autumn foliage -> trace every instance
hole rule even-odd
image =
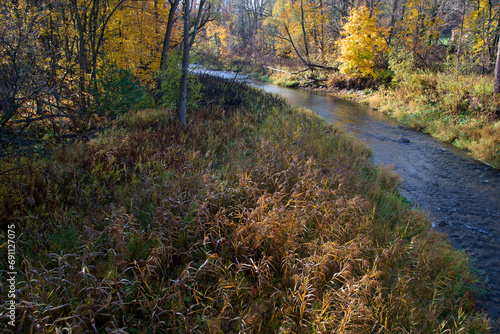
[[[386,29],[379,28],[376,22],[376,18],[365,5],[357,9],[352,9],[346,23],[344,24],[342,34],[343,38],[338,41],[340,52],[339,61],[341,65],[339,67],[340,71],[346,74],[376,77],[374,70],[376,59],[388,51],[388,46],[385,39]]]
[[[217,59],[224,65],[273,61],[291,64],[298,72],[276,69],[310,84],[327,82],[337,68],[347,76],[376,78],[382,73],[405,90],[399,101],[421,101],[427,107],[443,106],[451,122],[458,123],[472,108],[481,114],[488,99],[464,90],[458,100],[448,97],[439,104],[435,96],[448,96],[449,87],[442,87],[419,71],[439,69],[440,31],[444,31],[444,1],[430,7],[426,1],[406,0],[404,9],[384,0],[385,14],[349,1],[328,2],[317,0],[206,1],[206,10],[195,0],[188,16],[187,2],[143,0],[0,0],[0,222],[17,226],[17,331],[29,333],[159,333],[434,333],[488,332],[488,319],[474,307],[477,285],[466,256],[450,246],[445,237],[431,230],[428,216],[410,207],[398,193],[398,179],[391,171],[371,165],[370,150],[349,135],[322,120],[310,111],[293,109],[282,100],[237,83],[204,76],[192,79],[187,87],[189,115],[185,128],[177,119],[181,73],[179,46],[182,40],[193,41],[196,60]],[[479,0],[477,8],[464,10],[461,43],[472,48],[449,61],[457,71],[467,55],[486,72],[491,54],[492,33],[498,27],[490,21],[498,9]],[[5,313],[0,312],[0,331],[10,331]],[[174,23],[170,43],[165,43],[168,22]],[[400,74],[407,68],[418,72],[404,80]],[[180,22],[194,22],[198,22],[181,32]],[[0,235],[0,249],[5,252],[5,234]],[[0,264],[0,279],[7,273],[3,260]],[[476,29],[486,19],[489,29]]]
[[[94,115],[111,117],[137,107],[145,100],[145,91],[152,92],[156,87],[155,79],[162,54],[162,43],[170,7],[166,2],[120,0],[58,1],[48,0],[38,1],[21,0],[17,1],[1,1],[0,6],[3,20],[0,24],[0,74],[1,78],[0,93],[1,120],[0,125],[0,156],[13,154],[20,150],[26,152],[32,150],[47,138],[78,135],[97,125]],[[177,46],[182,38],[178,25],[174,25],[171,42],[172,47]]]

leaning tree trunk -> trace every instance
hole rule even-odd
[[[169,0],[170,6],[171,4],[167,22],[167,26],[164,37],[163,42],[162,51],[160,57],[160,72],[165,72],[167,71],[168,63],[168,55],[170,48],[170,43],[172,35],[173,28],[175,21],[175,14],[178,6],[181,0]],[[157,103],[161,95],[164,79],[163,73],[160,73],[156,81],[158,95],[156,95]]]
[[[500,40],[499,38],[498,46],[496,64],[494,74],[495,77],[494,82],[494,94],[496,95],[500,93]]]
[[[171,5],[167,22],[167,26],[164,37],[162,51],[160,59],[160,71],[167,71],[168,53],[170,46],[170,42],[175,19],[175,13],[179,4],[180,0],[175,0],[170,2]]]

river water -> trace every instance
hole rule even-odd
[[[413,205],[427,211],[431,216],[435,230],[447,233],[452,245],[470,255],[473,269],[484,279],[484,292],[479,297],[478,304],[487,312],[493,320],[500,324],[500,172],[481,162],[472,159],[463,152],[448,144],[442,143],[429,136],[417,131],[401,126],[393,119],[358,103],[342,100],[326,94],[297,89],[291,89],[266,83],[250,82],[251,86],[282,96],[292,104],[310,109],[328,121],[354,134],[373,150],[373,164],[389,166],[402,178],[401,192]],[[239,79],[245,78],[222,72],[214,72],[210,74]]]
[[[414,205],[423,209],[431,215],[434,228],[438,231],[447,233],[453,246],[464,251],[471,256],[473,268],[484,278],[486,291],[480,298],[479,303],[493,319],[498,321],[500,317],[500,172],[483,163],[470,158],[466,154],[450,145],[439,142],[433,138],[420,132],[401,126],[393,119],[358,103],[342,100],[326,94],[297,89],[290,89],[269,84],[253,82],[252,86],[263,89],[264,91],[281,95],[292,104],[313,110],[328,121],[354,134],[373,150],[373,162],[378,165],[392,166],[394,171],[402,177],[401,193]]]

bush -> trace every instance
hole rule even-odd
[[[374,70],[376,64],[377,58],[389,50],[384,36],[387,31],[377,26],[375,16],[371,15],[369,9],[365,6],[361,6],[360,8],[351,10],[348,22],[344,25],[341,33],[344,37],[338,43],[340,51],[340,55],[339,59],[341,64],[339,68],[342,73],[355,76],[371,77],[376,78],[377,73]]]
[[[114,63],[110,63],[105,60],[103,64],[99,69],[95,84],[92,92],[95,98],[97,110],[101,113],[113,116],[123,114],[138,107],[145,99],[145,95],[146,91],[144,86],[134,76],[130,70],[126,69],[120,68]]]

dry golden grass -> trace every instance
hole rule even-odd
[[[400,121],[408,125],[428,133],[443,141],[448,142],[469,152],[474,157],[489,163],[495,167],[500,169],[500,125],[498,101],[493,97],[493,81],[490,77],[476,76],[465,76],[445,74],[418,73],[420,74],[408,74],[404,78],[400,78],[396,88],[392,89],[379,91],[365,100],[372,106],[378,108],[382,111],[395,117]]]
[[[1,170],[17,168],[1,177],[0,220],[16,224],[18,232],[18,322],[21,332],[48,333],[66,329],[72,333],[166,333],[487,333],[488,319],[474,308],[474,277],[470,274],[467,256],[451,247],[444,236],[430,230],[428,217],[409,207],[397,193],[398,179],[388,170],[372,167],[368,149],[310,112],[291,109],[280,100],[242,86],[205,79],[207,104],[191,114],[188,130],[182,129],[172,115],[152,110],[130,114],[94,139],[54,148],[48,157],[19,157],[1,161]],[[0,329],[8,329],[3,315]]]

